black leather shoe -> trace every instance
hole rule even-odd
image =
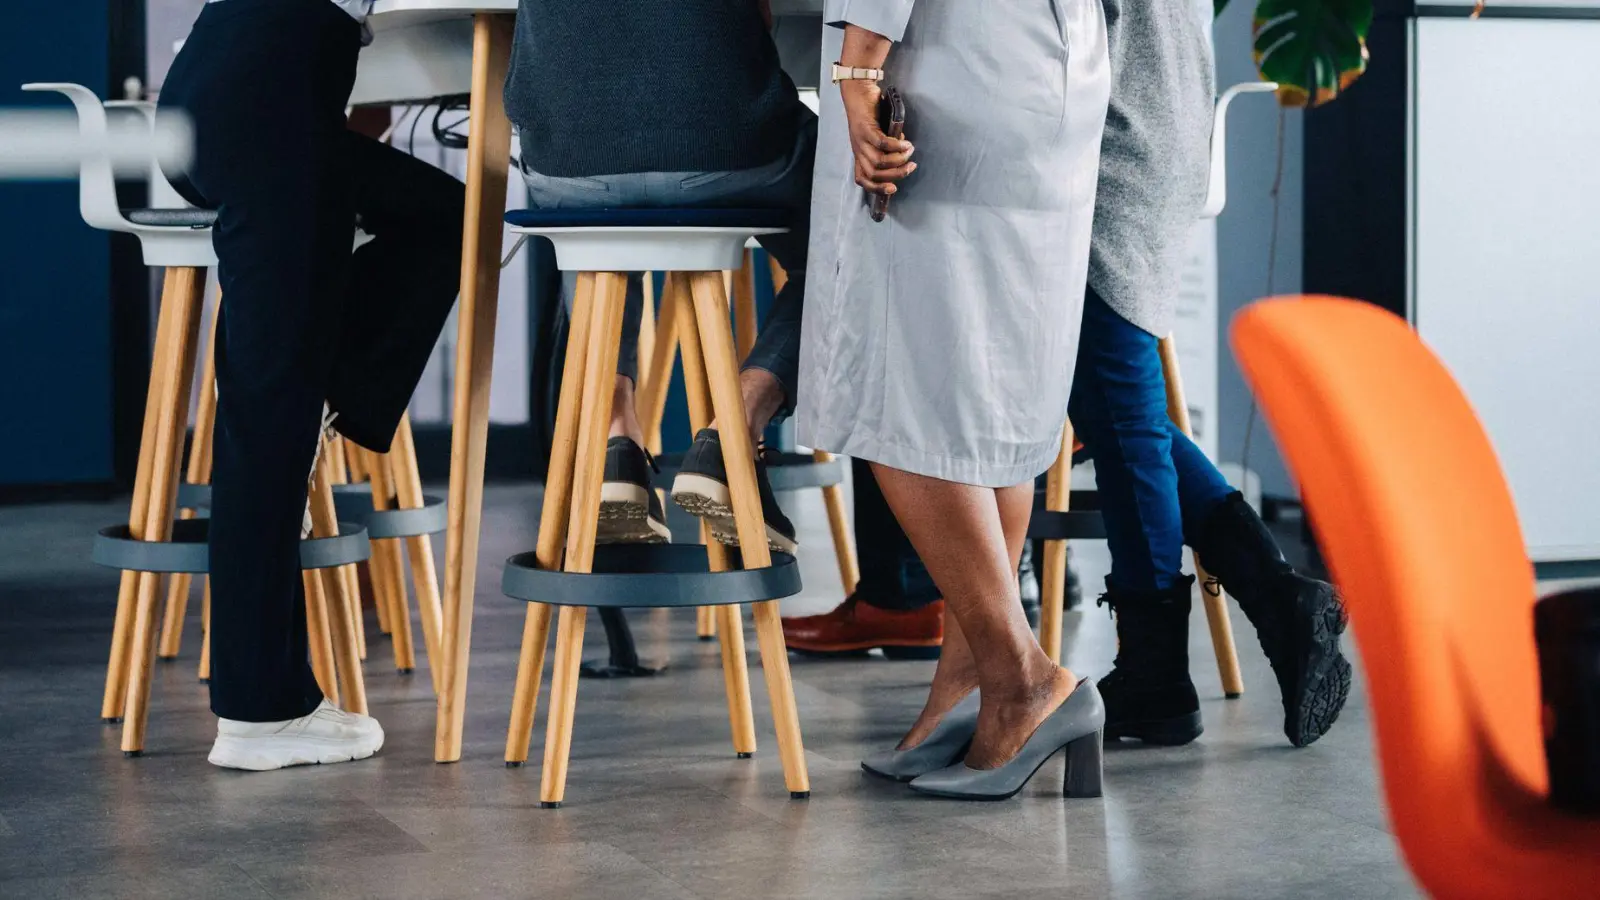
[[[1197,693],[1189,674],[1187,648],[1193,577],[1186,577],[1170,589],[1155,591],[1108,591],[1098,602],[1111,607],[1116,622],[1118,653],[1112,672],[1098,682],[1106,707],[1106,740],[1128,738],[1159,745],[1184,745],[1196,739],[1203,731]]]
[[[707,428],[697,434],[674,481],[672,492],[673,500],[690,513],[708,521],[714,536],[719,542],[732,546],[739,544],[720,437],[716,430]],[[778,505],[766,471],[770,451],[763,449],[755,464],[755,473],[769,545],[773,550],[793,554],[797,548],[795,528]]]

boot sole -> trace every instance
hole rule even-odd
[[[668,543],[672,533],[666,524],[651,518],[649,514],[648,490],[639,485],[624,482],[608,482],[603,485],[598,519],[597,542],[603,544],[624,543]]]
[[[718,542],[728,546],[740,546],[728,487],[712,478],[681,472],[674,480],[672,499],[683,509],[706,522]],[[767,523],[766,530],[768,545],[771,550],[793,555],[797,549],[797,542],[783,535]]]
[[[1201,714],[1198,710],[1192,713],[1168,718],[1116,724],[1108,722],[1104,730],[1104,740],[1108,742],[1124,739],[1135,739],[1147,744],[1159,746],[1181,746],[1193,742],[1204,732]]]
[[[1348,617],[1342,603],[1331,586],[1319,584],[1297,597],[1297,610],[1301,628],[1309,630],[1311,638],[1301,652],[1297,670],[1300,674],[1297,689],[1285,697],[1285,735],[1293,746],[1305,747],[1315,742],[1332,728],[1347,701],[1353,678],[1352,666],[1340,650],[1340,637],[1347,627]]]

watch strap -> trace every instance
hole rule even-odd
[[[884,70],[880,68],[847,67],[835,62],[832,67],[832,82],[837,83],[847,80],[868,80],[881,83],[885,76]]]

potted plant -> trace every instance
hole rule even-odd
[[[1263,79],[1279,83],[1278,98],[1282,106],[1300,107],[1317,106],[1333,100],[1365,71],[1368,58],[1366,39],[1373,17],[1373,0],[1258,0],[1253,25],[1255,62]],[[1230,0],[1214,0],[1215,13],[1220,14]]]

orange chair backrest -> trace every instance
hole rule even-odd
[[[1232,324],[1233,349],[1295,475],[1332,572],[1350,607],[1375,715],[1385,787],[1397,832],[1415,867],[1418,845],[1448,835],[1490,838],[1500,827],[1494,803],[1506,794],[1541,798],[1547,787],[1532,614],[1536,587],[1509,491],[1492,448],[1471,407],[1444,367],[1402,320],[1367,303],[1324,297],[1268,299],[1243,311]]]

